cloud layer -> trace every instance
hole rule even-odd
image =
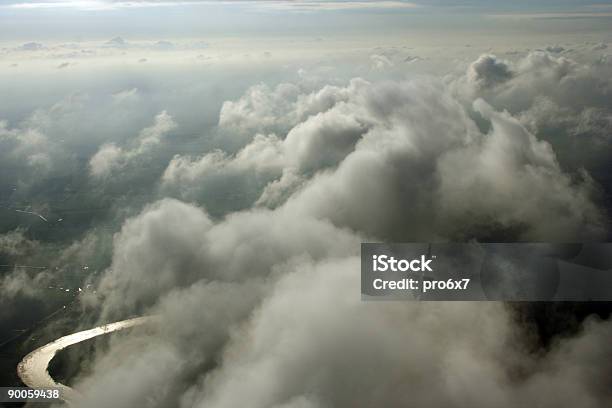
[[[592,167],[610,147],[610,64],[606,61],[578,62],[555,50],[537,51],[508,61],[488,53],[466,63],[463,71],[442,77],[392,78],[400,58],[369,50],[362,60],[369,77],[323,82],[299,75],[292,80],[260,83],[210,109],[219,113],[217,123],[189,140],[178,109],[154,105],[139,108],[152,94],[128,81],[108,91],[103,105],[80,95],[0,126],[1,163],[14,177],[0,176],[5,186],[18,185],[7,212],[28,207],[27,200],[42,180],[59,189],[83,189],[79,199],[88,204],[117,200],[89,218],[67,213],[85,228],[54,241],[29,239],[25,229],[13,229],[0,237],[0,256],[14,266],[35,249],[54,256],[44,273],[31,275],[14,268],[0,280],[1,298],[42,297],[39,292],[24,293],[28,279],[47,285],[58,275],[68,275],[67,263],[79,268],[83,290],[76,299],[84,324],[143,314],[159,314],[159,326],[97,344],[73,383],[84,395],[83,407],[132,407],[143,402],[155,407],[369,407],[414,405],[427,407],[560,406],[600,407],[611,402],[608,384],[611,322],[589,319],[575,335],[557,339],[549,349],[540,348],[531,329],[517,322],[511,306],[494,303],[452,303],[362,302],[359,296],[359,243],[366,241],[559,241],[604,240],[611,235],[606,197],[612,188]],[[51,235],[66,224],[53,202],[45,202],[50,225],[30,224]],[[118,134],[103,126],[105,115],[89,115],[94,106],[131,125]],[[85,139],[76,119],[91,116],[104,129]],[[593,155],[573,155],[576,144]],[[64,145],[81,147],[77,156]]]
[[[236,100],[222,105],[218,130],[239,145],[237,152],[217,150],[200,155],[174,155],[161,178],[160,191],[192,202],[166,198],[144,208],[140,214],[126,221],[114,240],[112,264],[98,283],[98,293],[87,301],[101,306],[104,320],[141,312],[161,315],[161,326],[154,337],[133,336],[113,341],[108,352],[97,357],[90,374],[79,381],[88,406],[127,406],[141,395],[152,395],[153,406],[204,407],[349,407],[402,406],[408,402],[418,406],[600,406],[610,401],[609,389],[599,380],[610,376],[610,365],[592,363],[609,357],[610,322],[589,320],[578,334],[534,356],[527,329],[517,324],[510,309],[502,304],[363,303],[359,298],[359,241],[462,240],[558,241],[603,239],[608,232],[607,209],[600,206],[599,186],[586,171],[563,167],[557,156],[558,145],[537,136],[543,129],[526,118],[538,114],[536,96],[524,101],[530,87],[540,87],[540,93],[579,112],[563,91],[565,85],[592,99],[585,109],[608,109],[597,95],[607,90],[585,88],[608,81],[594,67],[581,67],[564,58],[535,52],[515,65],[490,55],[481,56],[450,84],[431,79],[374,82],[355,78],[346,85],[309,89],[302,84],[256,85]],[[111,383],[117,394],[104,396],[101,390]],[[213,217],[206,208],[226,208]],[[240,187],[242,197],[224,196]],[[239,201],[236,210],[227,211],[229,201]],[[129,351],[129,360],[116,358]],[[169,364],[173,370],[155,369]]]

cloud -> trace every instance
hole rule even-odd
[[[43,44],[35,42],[29,42],[23,44],[17,48],[17,50],[22,51],[37,51],[42,50],[46,48]]]
[[[12,257],[21,257],[32,251],[36,246],[36,242],[28,239],[25,235],[23,229],[15,229],[17,230],[10,231],[4,234],[0,235],[0,255]]]
[[[98,178],[108,177],[115,169],[119,169],[124,167],[134,160],[139,160],[151,152],[162,142],[162,138],[168,133],[176,128],[176,124],[172,118],[165,110],[155,116],[154,123],[151,127],[143,129],[133,143],[133,148],[124,149],[113,144],[104,144],[99,149],[91,158],[89,162],[90,172],[93,177]]]
[[[80,383],[87,407],[108,406],[127,407],[144,394],[155,406],[232,407],[246,404],[252,407],[353,407],[367,401],[373,406],[397,406],[409,401],[419,406],[460,406],[458,399],[476,407],[494,404],[510,407],[536,401],[545,407],[555,407],[566,402],[586,407],[597,407],[609,399],[606,387],[595,385],[608,369],[591,361],[604,360],[609,352],[607,340],[612,332],[610,322],[589,321],[577,337],[562,340],[550,351],[534,356],[520,337],[521,329],[516,326],[508,309],[501,303],[416,303],[396,302],[364,303],[359,299],[358,256],[316,261],[305,260],[282,267],[268,289],[249,280],[233,283],[201,281],[183,289],[177,289],[160,301],[161,328],[144,336],[137,333],[115,340],[93,368],[92,374]],[[102,397],[101,391],[112,383],[119,391]],[[171,365],[171,370],[159,370],[166,364]],[[412,384],[409,389],[396,384]]]
[[[196,199],[212,205],[221,197],[233,191],[241,191],[241,197],[232,196],[228,197],[232,202],[222,201],[231,206],[240,203],[235,209],[247,208],[257,201],[261,204],[265,202],[278,203],[278,198],[287,196],[278,189],[282,187],[286,189],[296,185],[301,174],[311,174],[320,170],[337,166],[355,147],[360,138],[368,131],[368,123],[360,118],[356,118],[347,105],[340,104],[326,111],[314,114],[295,126],[281,139],[275,135],[256,135],[253,140],[234,156],[230,156],[220,151],[209,153],[199,158],[175,156],[169,164],[162,177],[162,191],[189,200]],[[280,177],[282,182],[275,181]],[[262,198],[262,193],[268,197]],[[213,212],[217,212],[213,206]]]
[[[599,43],[595,45],[592,48],[593,51],[597,51],[604,50],[608,48],[607,44],[603,43]]]
[[[468,81],[480,87],[491,87],[509,80],[513,75],[507,63],[503,61],[498,60],[496,56],[492,55],[482,55],[474,62],[469,67],[467,75]]]
[[[257,198],[259,191],[266,183],[280,175],[282,168],[282,158],[277,151],[282,148],[280,140],[274,136],[257,135],[249,145],[232,157],[221,151],[215,151],[198,158],[194,158],[177,155],[172,159],[163,173],[161,188],[163,193],[189,200],[200,200],[208,204],[209,210],[216,214],[222,211],[243,209],[249,207]]]
[[[304,185],[305,178],[296,173],[294,169],[291,168],[283,170],[281,177],[268,183],[255,203],[256,206],[262,206],[272,208],[274,208],[282,204],[294,193]]]
[[[164,295],[178,288],[185,288],[203,279],[219,281],[238,281],[267,277],[275,266],[297,257],[309,257],[318,258],[331,257],[354,252],[358,246],[359,238],[350,233],[334,227],[325,222],[309,218],[294,218],[291,213],[280,209],[273,213],[267,210],[240,213],[227,217],[225,221],[215,224],[202,209],[176,200],[165,199],[148,207],[138,216],[126,222],[121,231],[115,238],[112,265],[102,279],[98,288],[107,315],[115,315],[119,312],[133,312],[136,307],[151,307]]]
[[[598,240],[610,233],[606,213],[597,195],[601,185],[586,171],[569,170],[560,159],[568,150],[544,137],[546,125],[561,117],[558,126],[575,136],[609,131],[608,66],[583,64],[540,51],[510,63],[488,55],[476,59],[465,72],[442,79],[368,81],[361,78],[327,85],[314,81],[252,86],[241,96],[213,107],[220,114],[216,129],[193,126],[202,137],[181,146],[174,106],[144,108],[139,120],[123,120],[140,103],[151,98],[152,84],[121,81],[103,99],[76,97],[40,111],[17,124],[0,126],[1,154],[15,154],[18,159],[48,152],[53,166],[64,163],[50,146],[59,146],[58,134],[70,141],[82,139],[82,128],[69,126],[90,117],[91,132],[106,121],[130,125],[122,138],[104,128],[105,137],[87,138],[82,182],[68,185],[72,188],[95,186],[96,192],[77,196],[96,204],[109,194],[119,195],[120,211],[101,213],[108,217],[80,235],[63,243],[35,250],[64,268],[57,277],[90,264],[100,274],[81,276],[96,289],[78,297],[84,322],[108,321],[138,314],[159,314],[160,325],[96,343],[73,384],[84,393],[83,407],[132,407],[142,402],[158,407],[248,407],[461,406],[604,406],[610,402],[609,391],[600,379],[609,377],[610,322],[587,321],[576,335],[556,339],[546,350],[533,343],[535,334],[518,322],[510,306],[497,303],[452,303],[362,302],[359,296],[359,243],[366,241],[543,241]],[[15,232],[0,241],[13,256],[29,256],[25,232]],[[2,281],[17,303],[30,276],[19,272]],[[128,196],[129,188],[147,190],[145,198]],[[113,184],[117,191],[104,189],[116,179],[130,180],[127,186]],[[167,155],[169,135],[178,147]]]
[[[114,103],[137,102],[140,98],[140,93],[138,88],[131,88],[129,89],[123,90],[113,94],[112,96]]]
[[[475,232],[494,219],[501,231],[515,229],[515,239],[543,239],[554,231],[568,237],[603,233],[602,215],[589,198],[591,194],[588,181],[575,185],[561,171],[548,144],[537,140],[514,119],[495,113],[480,102],[475,105],[492,126],[492,133],[483,135],[453,100],[434,88],[411,83],[400,86],[374,89],[370,96],[384,105],[377,107],[383,115],[377,119],[385,125],[370,131],[334,173],[321,174],[287,203],[299,213],[304,212],[329,219],[338,225],[347,225],[375,236],[410,241],[422,236],[466,238],[465,233],[487,234],[486,228]],[[565,218],[568,224],[544,221],[552,213],[563,214],[571,208],[582,208],[581,214],[572,219]],[[482,197],[480,188],[484,188],[491,200],[475,202],[471,197]],[[527,198],[538,204],[530,209]],[[487,169],[487,162],[500,168]],[[485,184],[478,174],[490,180]],[[433,140],[429,135],[438,135]],[[346,209],[338,213],[337,208]]]
[[[395,66],[394,65],[394,63],[387,57],[383,55],[374,54],[370,56],[370,58],[371,62],[374,69],[383,69],[387,68]]]
[[[403,62],[410,64],[423,60],[424,59],[418,56],[409,56],[411,55],[404,57]]]
[[[113,169],[121,166],[124,154],[123,150],[113,144],[106,144],[102,146],[90,160],[89,164],[91,173],[94,177],[103,177],[109,175]]]
[[[117,48],[125,48],[129,46],[128,42],[124,39],[121,37],[115,37],[108,41],[104,44],[106,47]]]
[[[521,109],[527,109],[532,101],[538,96],[548,96],[565,105],[579,106],[584,105],[589,106],[604,103],[604,96],[609,93],[608,84],[609,80],[606,76],[607,68],[582,64],[565,57],[557,57],[546,52],[537,51],[530,53],[516,63],[513,77],[503,76],[503,86],[495,90],[482,90],[480,95],[486,97],[489,102],[515,112]],[[480,61],[489,57],[480,57]],[[502,81],[494,81],[498,84]]]
[[[27,174],[31,177],[41,173],[49,171],[53,166],[53,162],[50,156],[55,152],[46,135],[42,133],[37,127],[15,128],[9,128],[7,121],[0,121],[0,146],[2,146],[0,154],[5,166],[22,167],[25,165]],[[26,179],[26,174],[19,175],[21,179]]]
[[[48,271],[38,272],[34,274],[29,274],[26,268],[15,268],[12,272],[0,277],[0,293],[2,296],[2,301],[4,308],[8,308],[8,303],[15,300],[17,297],[38,298],[42,292],[40,287],[46,287],[51,280],[51,275]],[[14,312],[7,310],[2,312],[3,319]]]
[[[597,63],[581,63],[563,56],[559,57],[546,52],[536,51],[529,54],[517,61],[512,68],[512,77],[497,83],[495,87],[489,88],[470,83],[473,76],[471,69],[467,72],[465,83],[460,80],[454,83],[458,96],[468,104],[475,98],[481,97],[499,110],[507,110],[512,114],[517,116],[530,131],[558,148],[558,158],[563,166],[575,170],[580,168],[595,169],[607,160],[607,156],[612,150],[612,141],[610,137],[608,119],[612,97],[612,65]],[[570,157],[567,146],[574,146]],[[605,182],[603,178],[596,174],[599,182]]]
[[[547,52],[555,54],[561,53],[567,50],[563,47],[559,45],[555,45],[553,46],[547,46],[545,49]]]
[[[153,46],[155,49],[162,50],[171,50],[175,49],[176,45],[170,41],[160,40],[161,41],[157,41]]]
[[[479,99],[472,107],[492,129],[484,134],[463,105],[434,82],[421,81],[381,84],[371,84],[355,79],[345,88],[335,88],[337,96],[327,99],[339,101],[326,111],[311,115],[290,129],[282,139],[277,136],[257,136],[234,157],[219,152],[194,160],[176,156],[163,175],[164,186],[181,190],[180,197],[208,202],[205,197],[216,197],[223,180],[231,180],[232,189],[243,183],[256,188],[240,208],[247,208],[254,202],[264,203],[268,200],[257,193],[268,195],[281,186],[287,186],[293,194],[274,194],[278,197],[287,197],[289,211],[332,221],[335,225],[346,226],[381,239],[414,240],[418,237],[465,239],[469,238],[542,240],[550,237],[603,236],[606,226],[603,215],[596,203],[596,189],[588,175],[573,177],[563,172],[549,143],[537,139],[515,117],[491,108],[485,101]],[[293,92],[287,94],[288,103],[265,104],[269,116],[262,115],[262,120],[276,125],[273,107],[278,106],[279,119],[287,119],[287,105],[293,110],[292,101],[311,100],[294,94],[295,87],[285,86]],[[277,90],[259,90],[258,101],[269,101],[272,97],[281,98]],[[487,82],[500,76],[487,71]],[[483,66],[497,66],[495,60]],[[210,181],[213,176],[217,180],[213,186]]]
[[[584,353],[592,357],[607,355],[607,348],[603,343],[612,330],[610,323],[589,325],[582,336],[565,342],[560,348],[545,356],[536,369],[535,362],[519,344],[508,340],[512,338],[510,316],[501,304],[407,304],[399,302],[363,303],[353,295],[359,291],[359,281],[353,272],[359,268],[359,259],[351,258],[346,260],[301,266],[280,279],[269,296],[242,330],[236,332],[223,355],[222,364],[208,375],[201,385],[189,391],[182,400],[182,406],[209,407],[228,407],[246,404],[252,407],[399,406],[407,402],[422,407],[455,406],[514,406],[533,401],[552,407],[566,403],[594,407],[606,400],[604,389],[590,392],[592,383],[607,369],[590,372],[588,363],[580,362]],[[521,370],[520,379],[512,378],[512,369]],[[447,336],[450,330],[454,334],[451,342]]]
[[[340,101],[345,100],[352,89],[360,87],[364,82],[359,80],[353,80],[348,88],[328,85],[316,91],[303,93],[298,85],[287,83],[283,83],[271,90],[267,85],[262,84],[251,87],[243,96],[236,101],[227,101],[223,103],[219,117],[219,128],[226,133],[232,133],[234,138],[243,136],[242,140],[252,137],[254,132],[283,134],[311,115],[327,110]]]

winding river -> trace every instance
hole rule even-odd
[[[93,338],[102,335],[145,324],[151,322],[154,316],[144,316],[102,325],[88,330],[82,331],[65,336],[34,350],[23,358],[17,367],[17,372],[20,378],[25,385],[31,388],[59,388],[61,392],[61,398],[69,404],[75,402],[79,397],[79,392],[66,385],[56,382],[50,375],[48,371],[49,364],[58,351],[70,346]]]

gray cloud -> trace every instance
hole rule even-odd
[[[325,222],[309,218],[294,218],[291,213],[280,209],[274,213],[264,210],[236,214],[228,217],[224,222],[216,224],[199,208],[174,200],[165,199],[144,210],[140,216],[126,222],[120,234],[115,237],[112,265],[100,282],[99,291],[108,314],[131,311],[137,306],[152,306],[160,296],[178,287],[186,287],[204,278],[225,281],[241,280],[249,276],[255,278],[269,274],[274,265],[289,261],[292,257],[307,256],[318,258],[338,256],[355,251],[358,246],[359,238]]]
[[[17,50],[22,51],[36,51],[45,49],[45,47],[43,44],[35,42],[29,42],[23,44],[17,48]]]
[[[517,61],[513,69],[515,75],[493,89],[479,88],[464,88],[458,91],[460,95],[468,95],[466,103],[470,102],[475,97],[481,97],[498,109],[505,109],[516,115],[530,131],[553,145],[558,153],[558,159],[564,167],[578,171],[581,166],[590,170],[600,168],[612,151],[612,141],[609,130],[609,114],[611,110],[612,90],[612,65],[604,63],[581,63],[565,57],[559,57],[543,52],[534,52]],[[605,177],[595,174],[599,182],[605,182]]]
[[[603,43],[598,43],[591,48],[595,51],[604,50],[608,48],[607,44]]]
[[[351,106],[340,104],[330,109],[310,116],[302,122],[297,124],[281,139],[275,135],[256,135],[252,141],[232,157],[220,151],[209,153],[197,159],[177,156],[171,161],[162,178],[162,189],[168,192],[174,192],[185,199],[200,199],[218,191],[228,185],[227,181],[236,180],[229,185],[232,189],[236,189],[236,183],[245,184],[241,192],[252,197],[245,197],[245,204],[251,205],[264,186],[286,173],[311,174],[319,170],[336,166],[351,152],[362,135],[368,131],[368,123],[350,112]],[[256,187],[256,191],[249,191],[248,186]],[[286,176],[284,180],[286,184],[290,176]]]
[[[359,268],[358,259],[352,259],[315,265],[304,265],[281,279],[270,296],[243,330],[236,332],[225,352],[222,366],[208,375],[198,392],[188,393],[181,406],[231,407],[246,404],[253,407],[402,406],[407,402],[419,406],[516,406],[535,401],[547,407],[580,405],[594,407],[608,399],[603,388],[593,390],[590,386],[609,371],[603,367],[592,372],[583,361],[584,356],[605,358],[610,349],[603,344],[612,329],[609,323],[588,325],[583,335],[568,341],[537,364],[518,344],[510,342],[512,322],[501,304],[441,304],[363,303],[355,296],[359,283],[353,272]],[[520,379],[513,378],[512,370],[521,370]],[[447,335],[450,330],[454,334],[451,341]]]
[[[258,172],[268,172],[257,184],[263,188],[265,177],[276,187],[285,171],[313,177],[289,199],[288,208],[297,213],[311,215],[379,237],[409,240],[429,234],[430,238],[461,237],[462,231],[475,237],[498,233],[511,233],[514,238],[537,240],[547,237],[603,236],[606,227],[602,213],[594,202],[595,191],[588,176],[582,181],[574,180],[561,169],[550,144],[538,140],[515,118],[507,114],[499,113],[480,100],[473,107],[493,129],[484,135],[460,103],[434,83],[413,82],[375,85],[361,81],[339,90],[338,103],[324,112],[311,116],[287,132],[285,138],[258,136],[233,158],[216,152],[194,161],[176,156],[164,174],[164,183],[186,187],[187,197],[194,198],[216,193],[209,177],[232,173],[234,177],[251,177]],[[354,124],[352,132],[342,133],[339,120]],[[189,195],[193,185],[206,186],[199,195]],[[332,127],[323,125],[333,118]],[[285,110],[280,110],[279,116],[285,118]],[[318,158],[316,162],[308,162],[310,157]],[[341,148],[336,152],[332,149],[336,144]],[[331,165],[336,170],[324,172]]]
[[[371,82],[355,79],[347,85],[305,91],[290,83],[274,88],[259,86],[223,107],[220,127],[229,132],[231,128],[243,142],[236,153],[218,150],[199,156],[175,155],[162,177],[162,188],[175,188],[196,204],[166,198],[144,208],[140,214],[128,220],[114,238],[112,263],[99,282],[97,297],[88,300],[102,308],[103,320],[138,313],[158,313],[162,324],[151,333],[115,339],[95,360],[91,373],[79,379],[88,406],[129,406],[141,395],[149,395],[152,406],[207,407],[307,407],[402,406],[408,401],[418,406],[516,406],[536,403],[545,407],[568,406],[598,407],[611,401],[608,390],[595,384],[611,372],[603,362],[610,353],[606,340],[612,329],[609,322],[588,321],[579,335],[559,341],[549,350],[535,356],[510,310],[502,304],[363,303],[359,298],[358,243],[367,240],[545,240],[600,239],[607,231],[606,219],[595,198],[595,185],[586,173],[578,179],[563,170],[552,144],[537,138],[525,125],[525,116],[498,108],[500,100],[485,101],[488,90],[466,103],[474,88],[463,94],[466,77],[460,77],[450,90],[437,80]],[[197,204],[222,192],[224,184],[255,186],[242,210],[213,217]],[[518,63],[517,73],[494,86],[503,90],[522,83],[535,70],[572,70],[573,64],[537,55]],[[102,390],[111,384],[119,391],[102,399]],[[584,119],[585,126],[592,127],[595,119]],[[170,364],[171,370],[154,369]]]
[[[545,51],[556,54],[566,51],[566,48],[563,47],[559,45],[554,45],[552,46],[547,46],[545,49]]]
[[[493,55],[483,55],[470,65],[467,75],[468,80],[479,87],[487,88],[509,80],[513,75],[507,63],[499,60]]]
[[[143,403],[156,407],[308,407],[451,406],[605,406],[611,398],[601,379],[609,377],[610,322],[588,321],[580,333],[533,354],[528,329],[518,325],[509,307],[493,303],[363,303],[359,297],[359,243],[368,240],[549,240],[602,239],[608,231],[607,217],[597,198],[598,183],[586,172],[569,171],[561,162],[562,146],[541,136],[544,128],[556,118],[568,116],[558,125],[575,136],[609,131],[606,66],[589,65],[537,52],[511,63],[486,55],[473,62],[465,73],[445,78],[377,81],[357,79],[330,86],[305,81],[271,86],[260,84],[214,108],[221,110],[214,136],[236,149],[221,150],[209,139],[163,155],[168,135],[180,141],[174,105],[141,111],[136,121],[130,113],[151,96],[149,88],[128,81],[106,92],[106,105],[78,97],[38,112],[16,125],[3,125],[0,140],[18,160],[46,151],[54,168],[63,156],[48,148],[61,133],[72,144],[82,128],[67,126],[88,115],[90,104],[131,125],[121,136],[91,138],[80,170],[97,190],[84,198],[91,200],[139,187],[153,192],[144,198],[121,197],[120,210],[76,238],[46,249],[57,260],[49,267],[76,265],[100,271],[84,278],[95,288],[78,297],[85,322],[106,321],[142,313],[160,315],[160,325],[98,343],[74,383],[84,394],[83,407],[132,407]],[[0,239],[10,256],[28,256],[25,232],[16,231]],[[20,293],[30,276],[20,271],[1,281],[13,293]]]
[[[182,290],[176,290],[161,303],[162,319],[169,325],[154,337],[136,334],[116,341],[95,367],[94,374],[82,383],[88,406],[128,406],[144,394],[154,406],[230,407],[245,404],[253,407],[400,406],[408,401],[420,406],[488,406],[495,404],[509,407],[536,402],[545,407],[574,406],[596,407],[609,401],[609,394],[605,387],[592,386],[610,373],[604,364],[593,366],[592,360],[605,360],[610,353],[606,343],[612,329],[609,322],[590,321],[578,337],[561,341],[552,351],[537,357],[527,351],[507,309],[500,303],[363,303],[359,298],[358,257],[314,262],[305,261],[285,267],[258,307],[262,286],[244,281],[238,284],[200,282]],[[111,383],[118,391],[102,398],[101,393]],[[204,369],[211,360],[219,362],[209,369]],[[157,369],[169,364],[170,370]],[[448,337],[449,329],[453,334],[452,341]]]
[[[114,48],[126,48],[130,45],[129,44],[126,40],[121,37],[115,37],[105,43],[104,46]]]

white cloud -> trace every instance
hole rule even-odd
[[[219,151],[210,153],[196,159],[179,156],[174,157],[168,166],[162,178],[162,189],[185,199],[198,199],[214,196],[229,183],[232,189],[240,189],[245,195],[251,192],[240,188],[244,183],[256,189],[246,203],[250,205],[257,200],[261,204],[271,199],[270,193],[277,198],[270,202],[279,203],[276,199],[287,196],[277,188],[295,186],[300,174],[309,174],[328,168],[332,168],[342,161],[354,148],[358,141],[368,130],[368,124],[351,113],[351,107],[339,104],[329,110],[312,115],[292,128],[283,139],[273,135],[264,136],[259,134],[233,157]],[[258,198],[258,194],[263,194],[261,189],[269,183],[265,193],[266,197]],[[249,180],[238,184],[232,183],[231,180]],[[274,181],[282,175],[284,180],[280,182]]]
[[[6,121],[0,121],[0,145],[2,148],[0,155],[7,165],[10,163],[24,163],[33,171],[38,174],[48,171],[52,168],[53,164],[51,156],[54,152],[46,135],[41,132],[37,127],[15,128],[9,128]]]
[[[99,148],[99,149],[91,159],[89,164],[90,166],[91,174],[95,177],[103,177],[109,175],[113,169],[121,166],[124,153],[122,149],[113,144],[105,144]]]
[[[222,130],[232,134],[250,138],[254,132],[267,133],[274,133],[282,135],[311,115],[328,110],[338,102],[346,100],[351,92],[367,82],[357,79],[352,81],[348,87],[342,87],[327,85],[314,92],[303,92],[296,84],[283,83],[272,89],[263,84],[252,86],[238,101],[228,101],[223,104],[219,118],[219,126]]]
[[[127,89],[113,94],[112,96],[114,103],[137,102],[140,98],[140,93],[138,88],[130,88],[132,89]]]
[[[167,198],[153,202],[125,222],[113,238],[111,263],[94,282],[97,292],[81,299],[86,310],[101,310],[101,321],[141,313],[159,313],[162,326],[111,339],[107,348],[97,348],[91,365],[75,382],[84,394],[86,407],[131,407],[143,400],[152,406],[215,407],[249,406],[296,408],[374,406],[486,406],[599,407],[609,403],[609,391],[600,381],[610,370],[603,362],[609,353],[610,323],[590,322],[574,338],[560,339],[534,355],[507,306],[500,304],[453,303],[361,302],[359,295],[359,244],[364,241],[488,240],[595,240],[606,236],[607,220],[596,199],[597,186],[586,173],[572,173],[558,162],[563,150],[540,137],[543,128],[557,117],[568,117],[558,125],[575,135],[610,130],[607,67],[586,65],[540,52],[510,64],[488,55],[477,60],[461,78],[396,80],[375,83],[356,78],[345,85],[283,84],[274,88],[257,84],[236,100],[224,103],[218,126],[221,136],[237,140],[237,152],[207,151],[174,156],[160,182],[189,203]],[[105,141],[89,162],[91,174],[97,177],[133,172],[154,160],[177,124],[164,110],[152,124],[127,141]],[[15,129],[0,125],[0,143],[24,148],[29,158],[43,152],[49,138],[27,133],[24,129],[46,129],[60,118],[74,119],[68,106],[81,103],[76,100],[39,114]],[[102,245],[88,236],[58,256],[88,261]],[[135,91],[129,88],[106,99],[125,110]],[[16,275],[6,281],[12,292],[20,292],[28,276]],[[16,233],[5,245],[16,253],[20,238]],[[211,210],[215,200],[226,199],[217,215]],[[239,209],[230,205],[248,195]]]
[[[166,134],[175,129],[177,125],[172,118],[165,110],[155,116],[154,123],[151,127],[143,129],[133,143],[133,147],[126,149],[119,147],[112,143],[102,145],[96,153],[91,158],[89,162],[90,172],[93,177],[100,178],[108,177],[115,170],[123,167],[131,161],[141,159],[153,151],[162,141]]]
[[[494,406],[602,406],[609,401],[608,390],[598,385],[609,369],[592,361],[605,361],[611,329],[609,323],[588,323],[580,335],[559,341],[535,358],[508,308],[502,304],[377,302],[364,304],[359,297],[359,243],[368,240],[551,240],[598,239],[605,231],[605,219],[595,200],[593,181],[569,173],[559,164],[556,148],[536,135],[544,117],[577,111],[564,92],[576,86],[597,102],[596,71],[556,57],[538,54],[512,64],[492,57],[476,60],[472,80],[465,73],[451,83],[435,80],[368,82],[357,78],[343,86],[325,86],[315,89],[300,83],[275,87],[255,86],[235,101],[224,103],[219,124],[221,135],[239,139],[237,152],[212,151],[174,156],[162,177],[162,187],[177,189],[176,194],[195,203],[163,198],[126,221],[113,240],[112,260],[85,305],[102,309],[102,320],[140,313],[159,313],[162,327],[113,339],[75,383],[82,388],[87,407],[130,407],[145,394],[151,406],[216,407],[247,406],[301,408],[370,406]],[[152,155],[175,125],[169,115],[161,115],[131,142],[101,149],[116,157]],[[209,215],[210,203],[226,192],[250,195],[242,210]],[[604,102],[583,113],[581,122],[563,122],[575,128],[606,128]],[[549,102],[537,102],[532,96],[546,96]]]
[[[394,66],[394,63],[386,56],[384,55],[374,54],[370,56],[370,59],[372,64],[372,68],[380,70]]]
[[[489,239],[509,233],[512,239],[542,240],[546,237],[601,237],[606,227],[603,215],[595,203],[596,189],[588,176],[571,177],[562,170],[549,143],[536,139],[515,117],[495,110],[481,99],[468,108],[434,81],[417,80],[409,82],[370,84],[362,80],[354,80],[346,87],[325,87],[319,91],[301,94],[297,85],[283,85],[273,89],[262,86],[250,90],[237,103],[226,102],[222,114],[227,114],[219,126],[232,126],[239,132],[279,128],[279,135],[257,136],[234,156],[219,152],[205,155],[198,159],[175,156],[163,176],[163,187],[182,198],[210,203],[228,182],[232,189],[245,185],[251,186],[241,208],[247,208],[254,203],[278,205],[278,199],[286,199],[289,211],[332,221],[335,225],[346,226],[381,239],[414,240],[418,237],[463,239],[477,237]],[[468,85],[477,84],[477,92],[493,93],[492,84],[501,87],[500,94],[531,75],[534,70],[557,77],[573,66],[572,62],[536,54],[528,56],[519,66],[516,80],[508,67],[491,56],[480,57],[468,70]],[[469,117],[467,108],[475,110],[493,129],[483,133],[476,122]],[[325,103],[311,103],[323,95]]]

